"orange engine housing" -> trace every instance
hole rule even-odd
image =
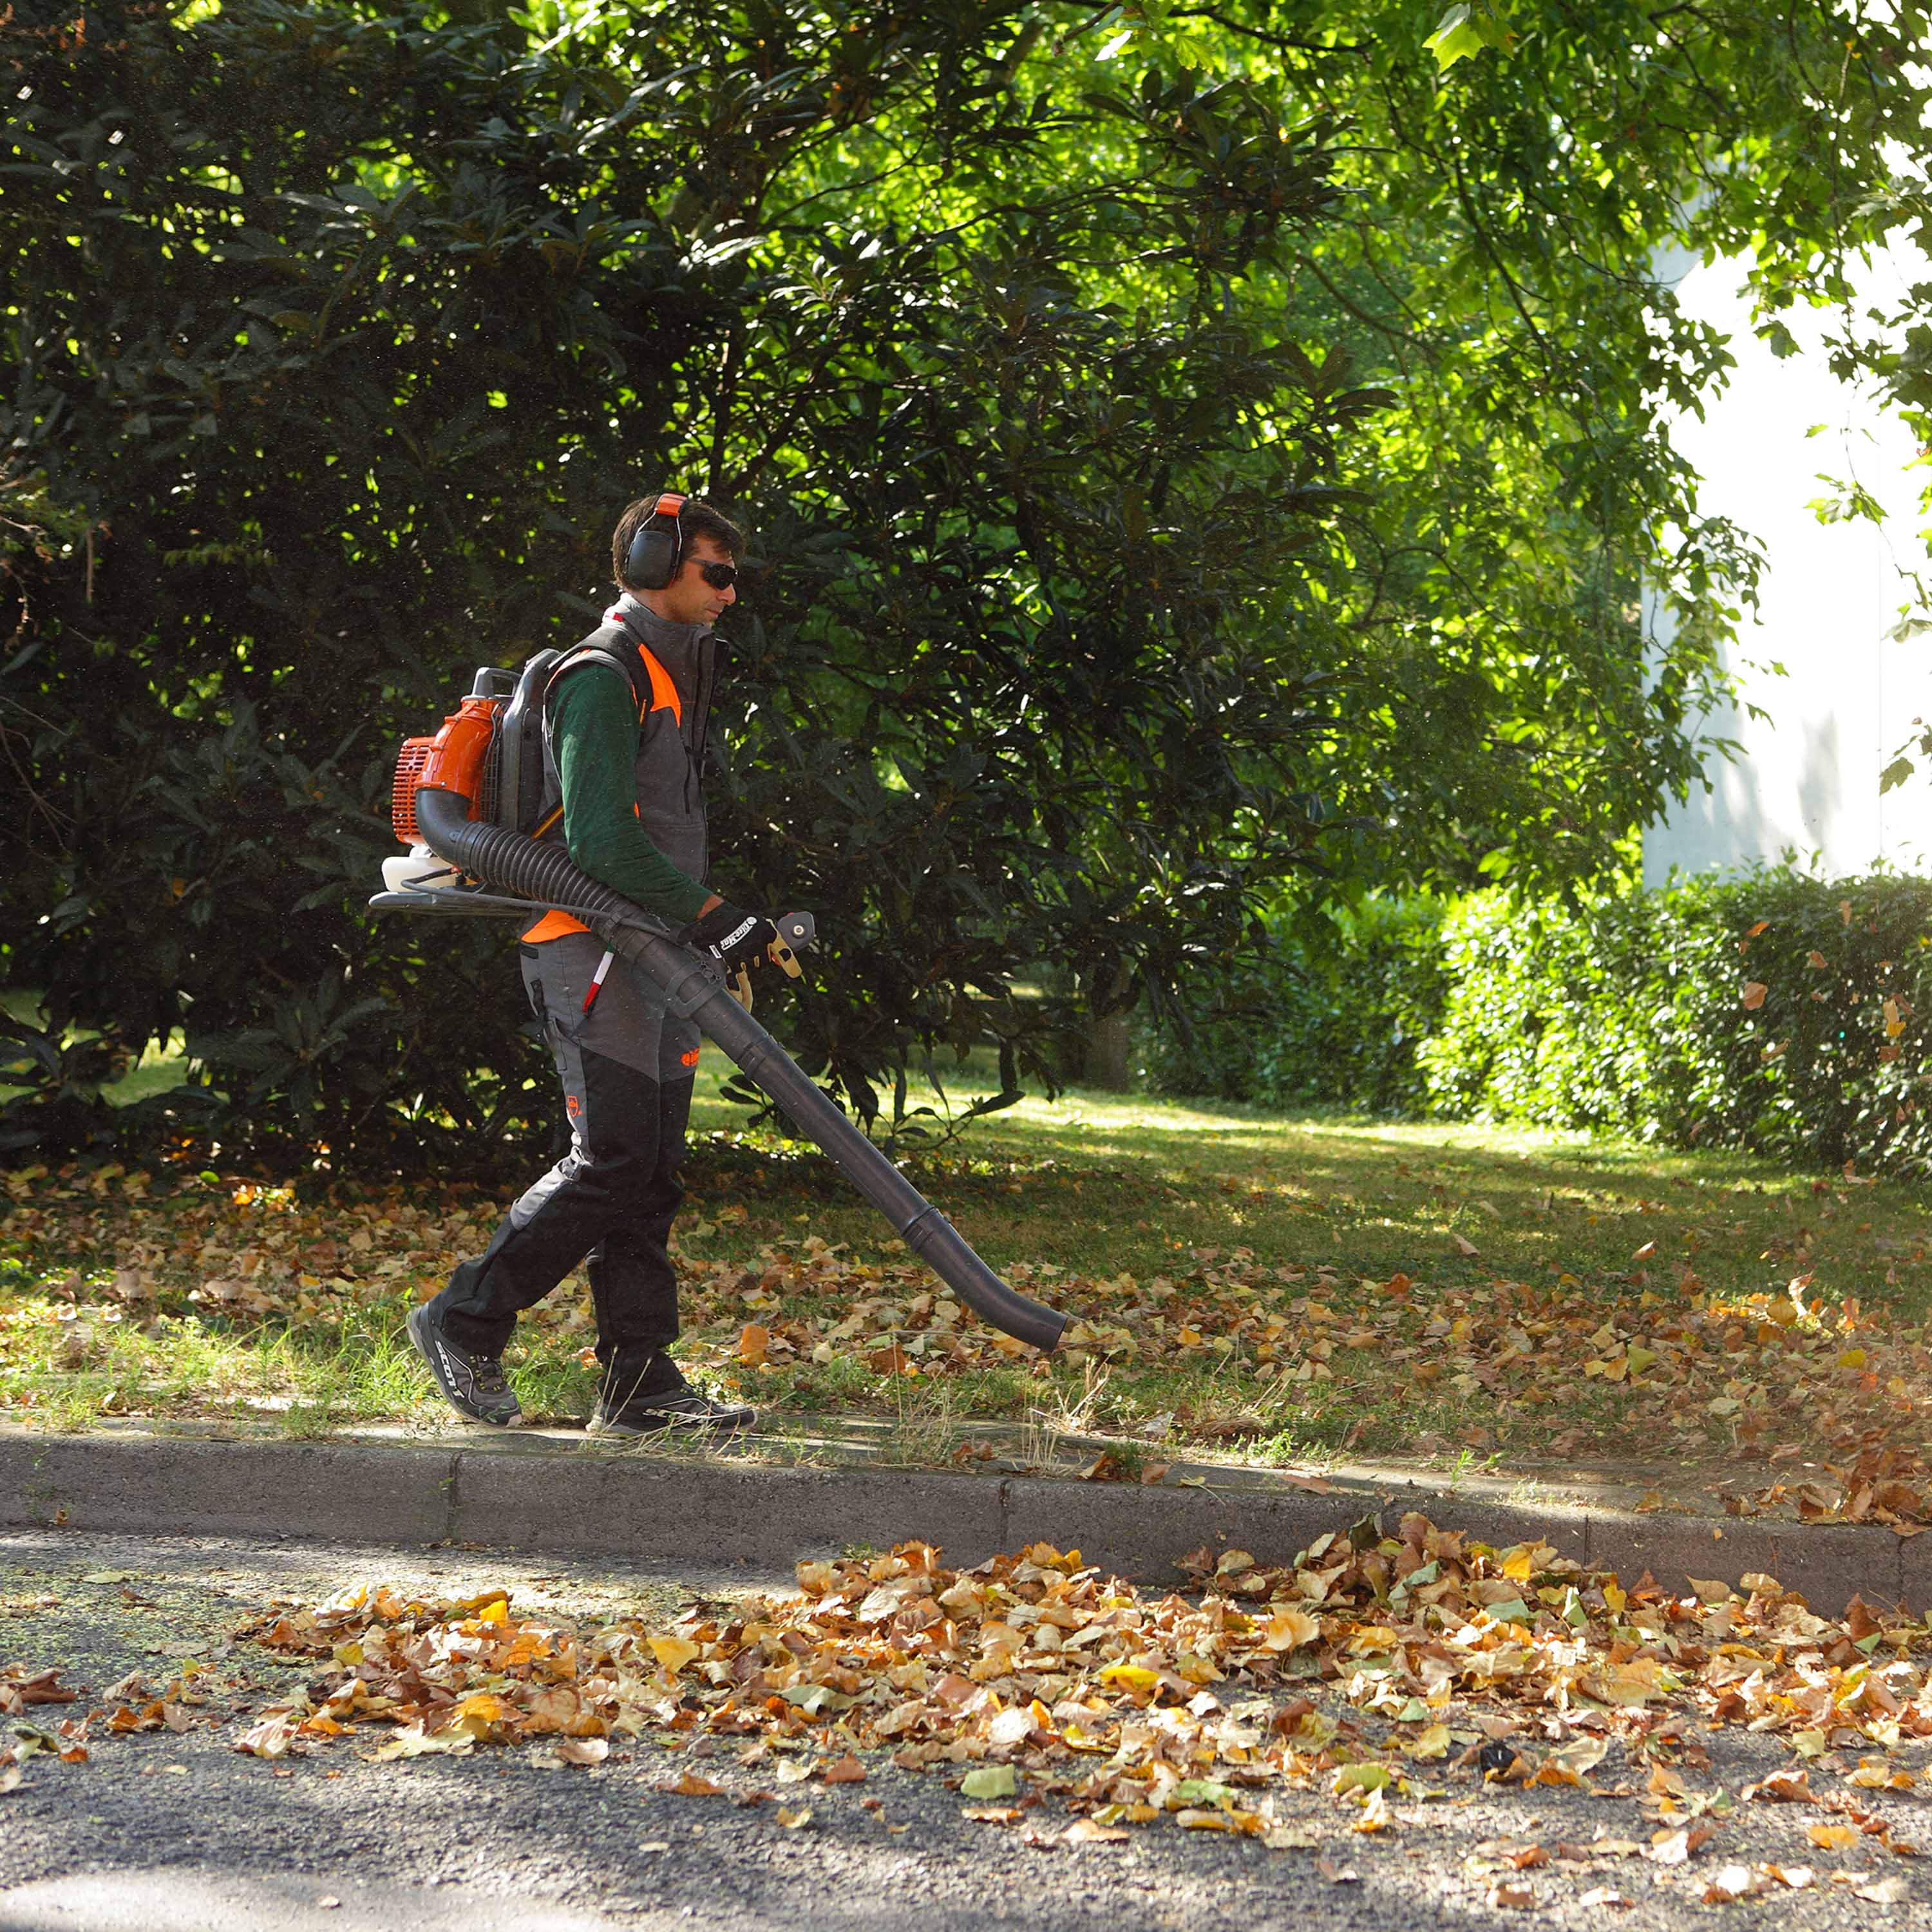
[[[396,836],[406,848],[421,842],[413,803],[416,791],[426,786],[457,794],[469,802],[469,818],[478,818],[487,754],[499,723],[502,699],[472,694],[462,700],[457,713],[447,718],[435,736],[405,740],[398,757],[392,788],[392,819]]]

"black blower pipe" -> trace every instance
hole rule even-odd
[[[834,1162],[919,1256],[982,1318],[1006,1333],[1048,1352],[1056,1346],[1068,1322],[1065,1316],[1016,1293],[981,1259],[950,1223],[826,1097],[728,991],[716,963],[677,943],[628,900],[581,872],[560,848],[468,818],[469,801],[454,793],[423,787],[413,795],[417,826],[432,850],[472,877],[542,905],[568,905],[611,951],[640,966],[674,1011],[687,1014]]]

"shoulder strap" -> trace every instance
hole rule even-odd
[[[682,724],[682,706],[674,682],[662,663],[622,626],[605,626],[561,656],[550,672],[544,690],[546,701],[564,674],[586,663],[608,662],[621,671],[629,682],[640,721],[654,710],[670,708],[676,722]]]

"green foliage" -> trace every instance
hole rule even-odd
[[[446,710],[471,668],[568,640],[601,607],[607,532],[624,500],[674,478],[727,502],[757,534],[728,693],[714,842],[732,896],[811,906],[828,939],[789,1024],[800,1058],[870,1120],[894,1069],[992,1035],[1009,1088],[1052,1078],[1072,1026],[1239,956],[1255,909],[1319,860],[1347,888],[1588,878],[1696,772],[1718,636],[1750,586],[1748,547],[1696,512],[1694,482],[1657,427],[1722,371],[1723,346],[1683,322],[1648,272],[1658,240],[1760,248],[1765,276],[1836,246],[1921,95],[1876,52],[1840,106],[1841,16],[1816,0],[1769,36],[1741,5],[1653,18],[1633,1],[1512,13],[1510,56],[1437,67],[1407,0],[1086,10],[978,0],[908,9],[673,2],[652,10],[266,0],[94,8],[77,3],[0,20],[10,94],[1,229],[16,514],[0,554],[0,709],[15,886],[0,920],[9,982],[45,991],[53,1034],[97,1028],[123,1054],[181,1026],[230,1138],[388,1161],[454,1143],[482,1160],[548,1108],[500,934],[370,925],[390,748]],[[1638,590],[1652,582],[1677,614],[1676,638],[1646,670]],[[1016,1000],[1012,976],[1045,958],[1072,992]]]
[[[1837,881],[1769,868],[1730,879],[1678,877],[1660,890],[1626,889],[1572,900],[1492,889],[1456,901],[1376,903],[1346,918],[1280,923],[1269,945],[1216,996],[1197,992],[1156,1034],[1147,1059],[1152,1083],[1163,1090],[1285,1105],[1328,1102],[1361,1109],[1607,1132],[1670,1146],[1734,1148],[1798,1164],[1918,1174],[1932,1169],[1932,1041],[1921,1012],[1932,1019],[1932,882],[1886,874]]]
[[[1488,47],[1507,51],[1513,46],[1515,37],[1499,9],[1484,0],[1466,0],[1450,8],[1423,44],[1435,54],[1439,68],[1446,70],[1460,59],[1472,57]]]
[[[1178,996],[1146,1040],[1144,1064],[1154,1090],[1178,1096],[1232,1099],[1281,1108],[1330,1104],[1390,1115],[1426,1112],[1427,1092],[1416,1053],[1437,1022],[1446,991],[1438,943],[1445,905],[1423,895],[1400,900],[1377,899],[1272,926],[1268,940],[1217,985],[1198,983]]]
[[[46,544],[15,566],[32,621],[6,676],[8,744],[28,790],[22,892],[4,931],[10,977],[130,1049],[178,1024],[234,1135],[385,1160],[454,1133],[476,1155],[547,1104],[501,934],[376,928],[358,915],[382,851],[388,749],[447,709],[478,660],[514,662],[595,620],[608,528],[627,497],[674,476],[734,506],[759,536],[722,724],[728,748],[714,823],[720,880],[754,902],[810,904],[828,937],[792,1027],[799,1057],[872,1118],[878,1078],[931,1046],[999,1037],[1010,1077],[1048,1078],[1072,1009],[1014,1002],[1007,978],[1040,953],[1086,959],[1108,989],[1232,944],[1247,892],[1305,864],[1325,814],[1300,767],[1319,669],[1286,616],[1334,509],[1336,449],[1379,398],[1273,312],[1234,305],[1231,284],[1333,202],[1328,134],[1262,82],[1202,87],[1152,67],[1015,83],[1028,34],[1007,6],[963,4],[899,15],[673,6],[652,14],[439,25],[434,10],[238,0],[182,28],[149,8],[114,38],[0,28],[20,84],[1,241],[11,265],[14,436],[49,493],[110,532],[87,567]]]
[[[1464,902],[1444,923],[1443,966],[1450,986],[1438,1030],[1420,1052],[1433,1107],[1443,1112],[1562,1126],[1602,1128],[1678,1145],[1730,1146],[1802,1163],[1923,1173],[1932,1156],[1932,1121],[1924,1097],[1932,1070],[1918,1010],[1932,997],[1932,882],[1884,874],[1836,881],[1765,870],[1735,880],[1679,878],[1664,890],[1618,893],[1577,905],[1486,894]]]

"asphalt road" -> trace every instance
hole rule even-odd
[[[158,1688],[190,1654],[206,1664],[216,1719],[182,1732],[88,1733],[86,1762],[34,1754],[0,1802],[0,1932],[590,1932],[617,1927],[845,1929],[1040,1924],[1064,1932],[1131,1928],[1400,1928],[1459,1922],[1675,1928],[1778,1918],[1792,1928],[1932,1926],[1932,1872],[1873,1843],[1821,1852],[1804,1834],[1821,1814],[1798,1804],[1741,1804],[1688,1864],[1558,1850],[1648,1842],[1657,1822],[1642,1810],[1648,1766],[1624,1762],[1616,1744],[1596,1780],[1621,1797],[1487,1784],[1476,1772],[1430,1768],[1442,1798],[1393,1802],[1386,1831],[1358,1834],[1354,1805],[1312,1790],[1284,1801],[1309,1843],[1288,1850],[1161,1821],[1118,1843],[1071,1847],[1053,1842],[1067,1819],[1044,1805],[1014,1826],[972,1821],[940,1778],[874,1762],[864,1784],[801,1787],[810,1822],[788,1828],[772,1804],[734,1804],[761,1783],[729,1739],[644,1742],[595,1768],[543,1768],[524,1748],[374,1762],[363,1756],[380,1726],[300,1760],[265,1762],[231,1748],[249,1714],[306,1673],[228,1635],[273,1597],[314,1598],[375,1578],[455,1594],[507,1584],[518,1602],[594,1618],[787,1581],[765,1576],[534,1562],[476,1550],[395,1551],[333,1544],[88,1536],[54,1531],[0,1537],[0,1662],[58,1667],[84,1693],[77,1704],[30,1706],[19,1723],[48,1730],[135,1670]],[[1792,1761],[1784,1744],[1730,1727],[1687,1734],[1682,1775],[1690,1792],[1731,1792]],[[1766,1862],[1814,1870],[1814,1885],[1724,1906],[1701,1902],[1724,1867]],[[1932,1802],[1916,1792],[1858,1794],[1932,1856]],[[1903,1902],[1868,1902],[1832,1873],[1905,1882]],[[656,1787],[698,1768],[728,1795],[683,1798]],[[1498,1847],[1542,1849],[1518,1871]],[[1928,1748],[1912,1744],[1896,1761],[1922,1770]]]

